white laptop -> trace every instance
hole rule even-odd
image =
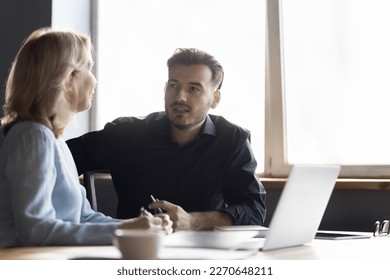
[[[337,178],[340,170],[340,166],[300,165],[295,165],[292,169],[281,195],[269,226],[262,249],[263,251],[281,248],[296,246],[311,242],[314,238],[318,229],[335,184]]]
[[[258,226],[245,226],[217,227],[215,231],[179,231],[169,236],[165,240],[164,245],[170,247],[188,247],[229,249],[240,248],[250,249],[254,246],[264,251],[269,250],[296,246],[311,242],[314,238],[321,221],[339,173],[340,166],[297,165],[293,167],[279,200],[268,229]],[[255,242],[244,242],[257,235],[259,231],[265,233],[266,239],[259,239]],[[264,244],[259,244],[263,240]]]
[[[340,170],[340,166],[320,165],[294,165],[278,202],[268,229],[257,226],[242,226],[218,227],[215,229],[226,231],[234,231],[238,230],[245,231],[258,230],[259,234],[255,237],[267,237],[253,243],[262,248],[261,251],[297,246],[310,242],[314,239],[326,208]],[[245,247],[253,246],[252,242],[248,242]]]

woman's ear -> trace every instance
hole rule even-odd
[[[216,90],[214,93],[213,100],[211,104],[211,108],[214,109],[218,106],[219,102],[220,102],[221,96],[220,90]]]

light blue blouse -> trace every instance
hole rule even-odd
[[[91,210],[84,187],[80,185],[76,167],[71,154],[65,142],[61,139],[56,139],[52,131],[47,127],[36,122],[27,121],[15,124],[5,138],[0,151],[0,248],[15,246],[53,245],[57,244],[66,245],[79,244],[88,245],[97,244],[95,245],[111,244],[113,233],[120,221]]]

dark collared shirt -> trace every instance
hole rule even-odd
[[[117,214],[118,218],[128,218],[137,216],[141,206],[146,206],[151,203],[150,194],[161,200],[166,200],[180,206],[187,212],[200,211],[212,211],[219,210],[230,214],[235,224],[249,224],[262,225],[265,219],[265,190],[255,174],[257,164],[250,147],[249,139],[250,133],[246,130],[227,121],[222,117],[209,115],[199,136],[191,142],[183,146],[178,145],[171,140],[169,122],[164,112],[153,113],[142,119],[133,117],[119,118],[107,124],[103,130],[88,133],[83,136],[67,141],[68,145],[72,152],[78,169],[79,174],[92,170],[109,169],[118,195],[118,205]]]

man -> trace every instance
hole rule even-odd
[[[265,190],[254,173],[257,165],[249,143],[250,133],[219,116],[208,115],[208,111],[217,107],[221,96],[220,91],[224,75],[222,66],[213,56],[196,49],[178,49],[168,61],[169,78],[165,87],[165,112],[155,112],[141,119],[132,117],[119,118],[107,124],[103,130],[89,133],[68,141],[80,174],[92,170],[109,169],[111,173],[118,197],[117,217],[122,218],[136,216],[141,206],[147,205],[152,209],[161,208],[170,216],[175,230],[189,229],[194,230],[213,229],[214,226],[235,225],[263,225],[265,217]],[[159,199],[151,204],[151,195]]]

